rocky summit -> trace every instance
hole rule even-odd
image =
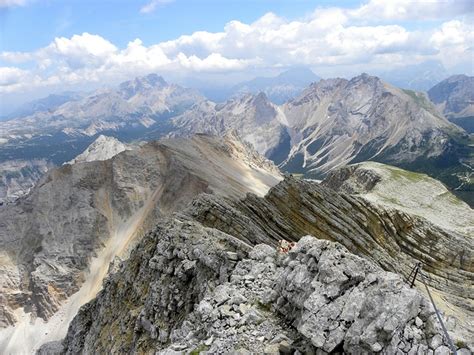
[[[43,354],[54,352],[69,354],[86,353],[153,353],[157,354],[206,353],[214,354],[231,353],[249,354],[372,353],[449,354],[449,349],[443,338],[432,306],[420,292],[408,286],[399,275],[384,271],[374,263],[354,255],[338,243],[305,236],[288,252],[281,252],[266,244],[250,245],[233,236],[192,221],[186,221],[178,217],[161,224],[143,239],[127,261],[123,262],[105,282],[104,287],[96,299],[83,307],[73,321],[63,342],[46,344],[38,353]],[[462,349],[459,353],[469,353],[469,349]]]

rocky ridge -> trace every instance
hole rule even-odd
[[[172,354],[187,353],[264,353],[268,354],[339,353],[423,353],[447,354],[449,349],[443,339],[431,305],[417,290],[409,288],[398,275],[386,272],[373,263],[352,254],[340,244],[305,236],[286,254],[264,243],[253,247],[233,236],[191,221],[182,220],[178,216],[160,225],[142,240],[129,259],[121,264],[117,271],[109,276],[97,298],[83,307],[72,323],[63,342],[46,345],[39,353],[50,351],[67,354],[105,352]],[[458,353],[467,354],[469,349],[461,349]]]

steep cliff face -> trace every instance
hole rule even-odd
[[[236,237],[177,217],[161,224],[142,240],[129,259],[121,264],[118,271],[109,276],[97,298],[83,307],[73,321],[63,342],[46,345],[41,351],[54,351],[67,354],[88,353],[145,353],[166,354],[207,352],[212,353],[263,353],[272,354],[344,352],[349,353],[366,353],[381,352],[389,354],[399,351],[406,353],[450,352],[442,338],[431,304],[415,289],[409,288],[398,275],[384,271],[375,264],[352,254],[340,244],[316,239],[311,236],[303,237],[288,254],[279,252],[265,243],[253,247]]]
[[[199,193],[204,192],[236,197],[252,192],[262,195],[281,178],[276,167],[249,147],[231,136],[224,139],[200,135],[188,140],[171,140],[149,143],[137,149],[123,152],[110,160],[68,165],[50,171],[28,196],[0,209],[1,301],[0,323],[2,327],[13,326],[0,331],[0,348],[12,352],[24,352],[43,342],[45,335],[36,332],[43,328],[47,334],[46,339],[52,340],[63,337],[69,321],[81,305],[91,299],[100,288],[109,266],[116,256],[124,256],[137,239],[155,223],[157,218],[181,209]],[[53,320],[55,331],[50,330],[46,320]],[[28,341],[24,341],[25,334],[29,334]]]

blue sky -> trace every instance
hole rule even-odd
[[[310,13],[318,6],[330,6],[334,1],[286,0],[186,0],[160,4],[152,13],[141,13],[140,9],[150,1],[104,0],[55,0],[43,1],[37,0],[28,5],[10,7],[0,12],[2,31],[1,51],[31,51],[49,44],[52,38],[60,36],[69,37],[75,34],[86,32],[97,34],[108,39],[121,48],[134,38],[139,38],[147,45],[167,40],[171,40],[183,34],[188,34],[201,30],[214,32],[221,31],[226,23],[236,19],[246,23],[251,23],[269,11],[290,19],[302,17]],[[358,6],[359,1],[342,1],[337,4],[346,7]]]
[[[321,76],[351,76],[363,71],[372,73],[430,61],[439,61],[452,73],[473,73],[474,27],[473,22],[474,0],[373,0],[351,1],[265,0],[65,0],[0,0],[0,104],[13,106],[26,99],[66,90],[87,90],[106,85],[112,85],[135,76],[157,71],[169,80],[181,83],[191,80],[229,83],[259,75],[273,74],[293,66],[307,66]]]

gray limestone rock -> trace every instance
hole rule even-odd
[[[398,275],[384,271],[374,263],[351,253],[340,244],[305,236],[287,253],[278,253],[274,248],[258,245],[253,248],[234,237],[195,222],[174,219],[160,225],[140,242],[120,271],[109,276],[104,289],[95,300],[83,307],[73,322],[63,343],[66,354],[108,352],[146,353],[171,354],[175,351],[205,351],[211,354],[241,352],[248,349],[253,353],[283,354],[298,353],[328,353],[332,352],[361,353],[380,352],[389,354],[401,351],[412,354],[428,351],[424,340],[432,336],[430,332],[439,330],[435,318],[426,316],[428,305],[421,293],[407,285]],[[162,255],[171,255],[167,262],[150,272],[148,261]],[[174,271],[190,261],[194,261],[192,270],[184,280]],[[242,259],[235,264],[228,251],[242,255]],[[442,352],[446,344],[441,339],[435,351]],[[154,328],[160,335],[164,330],[167,335],[160,340],[155,337]],[[418,328],[415,323],[418,317],[427,327]],[[268,259],[267,254],[276,255]]]

